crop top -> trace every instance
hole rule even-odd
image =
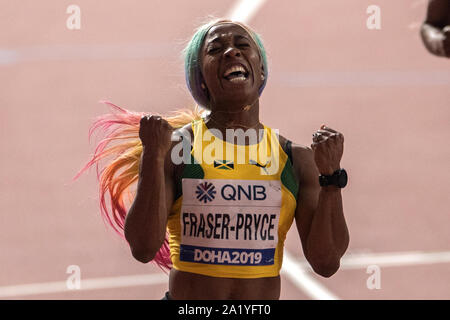
[[[297,202],[298,185],[294,176],[291,160],[281,146],[275,130],[264,126],[263,135],[259,142],[251,145],[232,144],[211,133],[202,119],[192,122],[193,135],[194,139],[190,156],[191,162],[185,165],[181,180],[177,184],[176,199],[169,214],[168,223],[170,254],[173,266],[176,270],[216,277],[241,278],[252,278],[271,277],[279,275],[283,258],[284,241],[293,221]]]

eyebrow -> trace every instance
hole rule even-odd
[[[249,41],[251,40],[247,37],[248,36],[243,35],[234,35],[234,38],[237,39],[245,39]],[[220,39],[220,35],[218,35],[216,36],[210,40],[209,39],[208,44],[219,41]]]

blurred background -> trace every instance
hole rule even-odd
[[[96,140],[88,142],[88,129],[96,117],[110,110],[98,100],[106,99],[131,110],[162,113],[194,105],[185,83],[181,51],[193,33],[211,15],[231,18],[247,23],[262,36],[268,52],[269,70],[268,84],[260,100],[262,121],[297,143],[309,146],[312,134],[323,122],[345,134],[345,150],[342,165],[349,173],[349,185],[343,191],[345,213],[351,237],[350,247],[341,264],[341,268],[333,277],[326,279],[314,274],[305,262],[295,224],[288,235],[282,278],[281,299],[450,299],[450,202],[448,194],[450,149],[450,60],[429,55],[418,33],[426,12],[427,0],[343,0],[220,1],[212,0],[171,1],[105,0],[30,0],[14,1],[0,0],[0,220],[0,299],[160,299],[168,288],[168,276],[153,264],[141,264],[133,259],[125,242],[104,225],[99,211],[95,170],[91,170],[74,183],[72,179],[93,152]],[[366,24],[371,15],[367,10],[373,4],[380,8],[380,29],[369,29]],[[71,4],[79,7],[80,29],[74,21]],[[76,276],[81,275],[81,288],[76,288]]]

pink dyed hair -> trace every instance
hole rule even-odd
[[[105,136],[96,146],[93,156],[73,179],[77,179],[80,175],[91,167],[95,165],[99,184],[99,198],[101,215],[106,223],[125,240],[124,227],[126,215],[135,193],[131,188],[135,185],[138,179],[139,165],[142,152],[142,145],[139,136],[139,126],[141,117],[147,114],[143,112],[133,112],[106,101],[99,101],[112,108],[113,112],[97,118],[89,130],[89,139],[99,129]],[[172,127],[179,128],[202,116],[199,108],[193,110],[187,109],[176,111],[174,115],[164,117]],[[170,250],[168,240],[168,234],[166,234],[165,241],[153,260],[162,270],[167,271],[171,269],[172,265],[170,257]],[[106,165],[102,166],[103,160],[107,161]],[[112,142],[118,142],[112,146]]]

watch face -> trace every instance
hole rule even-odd
[[[346,186],[347,185],[348,177],[346,172],[343,168],[340,172],[338,180],[339,187],[342,188]]]

